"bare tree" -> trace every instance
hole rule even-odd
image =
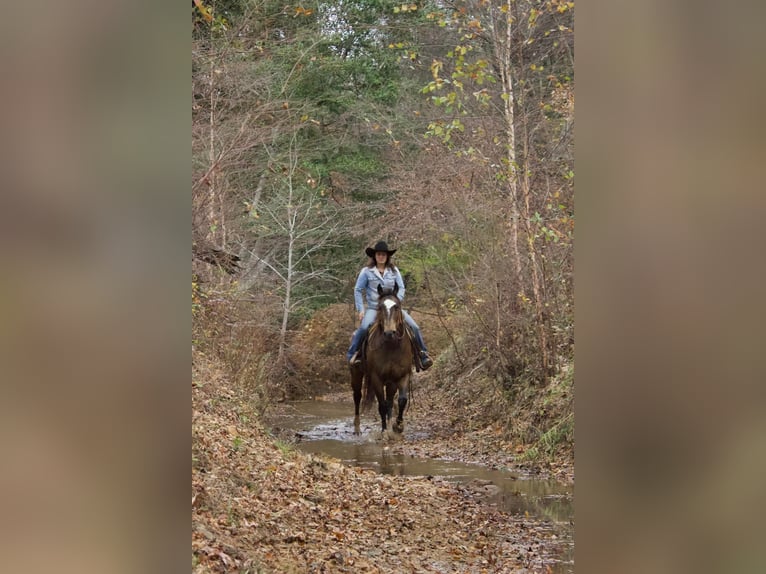
[[[296,136],[292,135],[281,177],[277,180],[278,190],[270,203],[261,203],[263,212],[268,221],[258,228],[269,236],[276,246],[270,261],[262,260],[265,266],[275,274],[281,284],[282,313],[277,360],[284,364],[288,340],[288,326],[291,313],[322,293],[310,292],[296,297],[297,288],[306,285],[313,285],[320,290],[322,285],[338,282],[329,268],[316,266],[312,259],[318,252],[331,246],[339,226],[337,211],[331,203],[323,200],[321,188],[310,178],[300,178],[301,172],[298,167],[299,153],[296,147]],[[272,161],[278,161],[272,154]]]

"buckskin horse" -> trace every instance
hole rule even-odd
[[[398,410],[396,420],[392,426],[395,432],[401,433],[403,429],[403,416],[408,400],[409,385],[413,366],[413,343],[407,330],[400,301],[397,296],[398,286],[391,290],[385,290],[378,286],[379,300],[376,319],[370,328],[361,365],[351,366],[352,387],[355,406],[355,434],[360,434],[360,404],[364,386],[364,398],[363,411],[368,410],[374,396],[377,400],[382,423],[382,431],[386,430],[388,421],[392,416],[394,397],[398,391]]]

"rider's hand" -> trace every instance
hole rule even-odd
[[[364,311],[360,311],[358,315],[358,319],[360,323],[363,319],[365,314]]]

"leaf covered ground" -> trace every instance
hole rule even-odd
[[[425,477],[382,476],[370,470],[348,467],[332,459],[301,453],[278,441],[263,428],[255,406],[243,390],[232,385],[209,359],[198,353],[193,357],[192,390],[192,572],[201,574],[209,572],[294,573],[323,572],[413,572],[456,573],[549,572],[561,547],[547,526],[528,518],[514,517],[469,496],[453,483]],[[424,450],[437,449],[438,437],[420,447]],[[487,453],[495,448],[487,441]]]

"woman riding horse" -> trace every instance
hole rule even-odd
[[[404,300],[405,290],[403,279],[397,267],[393,265],[391,258],[397,249],[390,250],[385,241],[378,241],[373,248],[367,247],[365,252],[371,261],[359,273],[355,287],[355,304],[360,325],[354,333],[350,347],[347,352],[346,358],[352,365],[361,363],[359,348],[369,328],[375,320],[378,304],[378,287],[385,289],[393,289],[396,284],[398,288],[397,296],[400,301]],[[419,351],[420,370],[426,370],[434,363],[428,355],[427,349],[418,325],[406,311],[402,309],[404,319],[414,334]],[[367,304],[366,311],[363,304],[363,295]]]

